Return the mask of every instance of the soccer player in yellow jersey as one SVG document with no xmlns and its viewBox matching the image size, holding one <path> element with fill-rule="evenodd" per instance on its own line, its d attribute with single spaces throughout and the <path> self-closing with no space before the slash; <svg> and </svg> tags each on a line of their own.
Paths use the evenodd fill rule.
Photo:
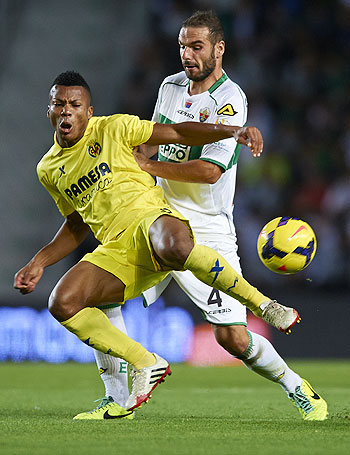
<svg viewBox="0 0 350 455">
<path fill-rule="evenodd" d="M 182 215 L 169 207 L 164 199 L 162 189 L 155 185 L 152 177 L 140 169 L 133 156 L 134 148 L 143 143 L 151 145 L 173 143 L 199 145 L 233 137 L 240 143 L 249 146 L 253 156 L 260 156 L 263 144 L 260 132 L 255 128 L 195 123 L 160 124 L 121 114 L 103 117 L 93 117 L 90 88 L 82 76 L 74 72 L 64 72 L 56 78 L 50 90 L 47 115 L 55 131 L 54 144 L 38 165 L 37 171 L 41 182 L 51 195 L 65 220 L 52 241 L 42 248 L 15 276 L 14 286 L 23 294 L 33 292 L 46 267 L 57 262 L 70 253 L 84 240 L 90 229 L 101 244 L 92 253 L 88 253 L 59 280 L 49 298 L 49 311 L 60 323 L 85 343 L 100 351 L 125 360 L 133 366 L 133 383 L 131 393 L 121 416 L 127 416 L 148 399 L 152 391 L 170 372 L 168 361 L 151 353 L 112 325 L 106 316 L 98 307 L 110 302 L 122 302 L 140 295 L 143 291 L 159 282 L 172 270 L 190 270 L 198 279 L 234 297 L 272 325 L 287 333 L 299 317 L 296 310 L 274 303 L 246 281 L 214 250 L 195 243 L 190 225 Z"/>
</svg>

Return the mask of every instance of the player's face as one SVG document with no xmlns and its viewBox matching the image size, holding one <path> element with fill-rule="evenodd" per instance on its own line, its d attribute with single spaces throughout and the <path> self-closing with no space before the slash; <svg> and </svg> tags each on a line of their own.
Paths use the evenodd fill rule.
<svg viewBox="0 0 350 455">
<path fill-rule="evenodd" d="M 214 70 L 218 62 L 217 58 L 222 56 L 224 43 L 222 41 L 213 45 L 209 38 L 209 29 L 206 27 L 189 27 L 180 29 L 178 41 L 180 46 L 180 55 L 183 67 L 188 78 L 193 81 L 198 82 L 205 80 Z"/>
<path fill-rule="evenodd" d="M 47 115 L 56 132 L 57 140 L 60 146 L 64 148 L 71 147 L 80 140 L 83 136 L 88 124 L 88 120 L 92 117 L 93 112 L 93 108 L 90 104 L 90 96 L 88 92 L 84 87 L 78 86 L 70 86 L 54 85 L 50 90 L 48 111 Z"/>
</svg>

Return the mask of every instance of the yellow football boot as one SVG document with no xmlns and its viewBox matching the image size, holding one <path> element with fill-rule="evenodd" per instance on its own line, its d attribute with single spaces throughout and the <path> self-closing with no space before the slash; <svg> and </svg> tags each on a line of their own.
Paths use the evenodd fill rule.
<svg viewBox="0 0 350 455">
<path fill-rule="evenodd" d="M 102 398 L 100 403 L 94 410 L 80 413 L 73 418 L 75 420 L 96 420 L 115 419 L 132 420 L 134 417 L 134 411 L 128 411 L 123 408 L 116 403 L 111 396 Z"/>
<path fill-rule="evenodd" d="M 327 404 L 325 400 L 317 393 L 305 379 L 302 379 L 302 384 L 296 388 L 294 393 L 289 394 L 289 398 L 297 408 L 302 416 L 303 420 L 310 421 L 322 421 L 327 419 L 328 412 L 327 411 Z"/>
</svg>

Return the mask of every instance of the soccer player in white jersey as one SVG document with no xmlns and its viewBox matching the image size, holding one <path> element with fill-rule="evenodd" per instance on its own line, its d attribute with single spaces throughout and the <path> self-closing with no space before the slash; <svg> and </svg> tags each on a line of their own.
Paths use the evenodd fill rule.
<svg viewBox="0 0 350 455">
<path fill-rule="evenodd" d="M 158 151 L 151 147 L 143 147 L 135 157 L 142 169 L 157 177 L 157 182 L 163 189 L 169 205 L 189 219 L 198 243 L 208 246 L 220 253 L 236 270 L 241 270 L 237 250 L 235 229 L 232 215 L 237 163 L 240 147 L 233 138 L 202 146 L 187 146 L 176 144 L 159 146 L 158 161 L 148 159 Z M 229 125 L 245 125 L 247 118 L 247 99 L 241 88 L 228 77 L 222 68 L 222 60 L 225 49 L 224 35 L 220 21 L 213 12 L 198 11 L 183 23 L 179 36 L 180 55 L 184 71 L 166 78 L 161 85 L 153 117 L 154 121 L 162 123 L 177 123 L 185 121 L 195 121 Z M 188 271 L 181 272 L 173 271 L 160 284 L 142 293 L 148 305 L 155 302 L 172 278 L 199 308 L 213 329 L 217 342 L 232 355 L 240 359 L 249 369 L 271 381 L 279 383 L 290 399 L 299 410 L 304 420 L 323 420 L 327 418 L 327 404 L 312 388 L 309 383 L 288 367 L 267 339 L 246 329 L 246 308 L 231 297 L 201 282 Z M 96 359 L 106 386 L 106 397 L 102 404 L 107 405 L 110 395 L 121 401 L 127 393 L 127 386 L 121 387 L 122 376 L 118 360 L 96 351 Z M 107 309 L 106 313 L 119 328 L 122 323 L 122 317 L 119 309 Z M 82 413 L 80 418 L 92 418 L 91 413 Z M 103 413 L 95 412 L 96 418 Z"/>
</svg>

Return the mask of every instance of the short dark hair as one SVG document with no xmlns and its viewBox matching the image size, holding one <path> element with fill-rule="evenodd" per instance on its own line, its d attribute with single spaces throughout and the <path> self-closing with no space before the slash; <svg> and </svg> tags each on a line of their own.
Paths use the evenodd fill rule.
<svg viewBox="0 0 350 455">
<path fill-rule="evenodd" d="M 85 88 L 88 92 L 91 99 L 91 91 L 89 86 L 85 79 L 77 72 L 73 71 L 65 71 L 57 76 L 54 81 L 53 80 L 52 86 L 56 85 L 71 86 L 81 86 Z"/>
<path fill-rule="evenodd" d="M 182 23 L 182 28 L 193 27 L 207 27 L 209 30 L 209 37 L 212 44 L 216 44 L 216 43 L 225 39 L 224 35 L 224 31 L 220 20 L 214 11 L 210 10 L 208 11 L 197 11 L 191 16 Z"/>
</svg>

